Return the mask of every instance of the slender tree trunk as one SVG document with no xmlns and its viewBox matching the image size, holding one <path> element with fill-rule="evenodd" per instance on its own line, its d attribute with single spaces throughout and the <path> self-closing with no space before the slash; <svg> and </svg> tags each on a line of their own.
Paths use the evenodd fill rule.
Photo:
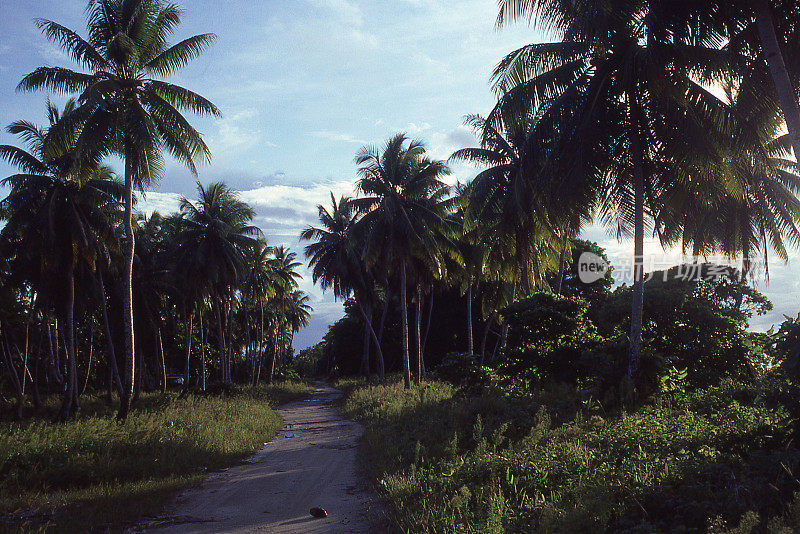
<svg viewBox="0 0 800 534">
<path fill-rule="evenodd" d="M 157 349 L 160 362 L 159 368 L 161 376 L 161 391 L 162 395 L 167 394 L 167 383 L 165 361 L 162 338 L 161 330 L 159 327 L 157 330 L 157 341 L 158 345 Z"/>
<path fill-rule="evenodd" d="M 271 360 L 270 365 L 270 369 L 267 383 L 270 384 L 273 382 L 276 363 L 276 359 L 278 358 L 278 341 L 279 333 L 276 328 L 275 339 L 275 343 L 273 348 Z"/>
<path fill-rule="evenodd" d="M 365 322 L 364 326 L 362 354 L 360 368 L 360 374 L 369 379 L 370 369 L 369 361 L 370 345 L 371 313 L 371 305 L 367 302 L 366 309 L 366 314 L 364 311 L 361 303 L 357 300 L 359 308 L 362 309 L 362 316 Z"/>
<path fill-rule="evenodd" d="M 422 340 L 422 378 L 425 379 L 427 372 L 425 361 L 426 348 L 431 326 L 434 301 L 434 296 L 433 287 L 431 287 L 431 292 L 430 297 L 428 300 L 428 304 L 426 318 L 426 324 L 424 334 Z"/>
<path fill-rule="evenodd" d="M 381 345 L 387 313 L 389 306 L 389 296 L 388 279 L 386 285 L 385 301 L 381 316 L 378 335 L 374 339 L 378 352 L 378 370 L 380 383 L 383 383 L 385 379 L 385 362 Z M 373 334 L 374 336 L 374 329 Z"/>
<path fill-rule="evenodd" d="M 421 328 L 422 317 L 422 293 L 420 285 L 417 283 L 416 292 L 415 332 L 415 340 L 417 345 L 416 349 L 417 361 L 415 383 L 418 386 L 421 382 L 422 376 L 422 362 L 423 358 L 422 351 Z"/>
<path fill-rule="evenodd" d="M 564 276 L 564 260 L 566 251 L 567 243 L 567 234 L 565 230 L 561 250 L 559 256 L 558 271 L 558 275 L 556 287 L 556 294 L 561 295 Z"/>
<path fill-rule="evenodd" d="M 217 324 L 218 345 L 221 369 L 221 381 L 226 383 L 227 379 L 225 371 L 225 354 L 226 356 L 225 343 L 223 333 L 222 314 L 220 308 L 222 305 L 221 300 L 218 296 L 215 303 L 215 309 Z"/>
<path fill-rule="evenodd" d="M 106 299 L 106 295 L 102 273 L 99 268 L 97 271 L 97 281 L 100 293 L 100 309 L 103 321 L 104 335 L 106 339 L 107 349 L 107 358 L 112 380 L 121 398 L 123 393 L 123 388 L 120 377 L 118 368 L 113 339 L 111 334 Z"/>
<path fill-rule="evenodd" d="M 632 384 L 636 377 L 639 364 L 643 315 L 643 309 L 644 275 L 643 271 L 644 207 L 645 183 L 644 170 L 644 158 L 639 129 L 640 128 L 639 109 L 632 87 L 628 92 L 631 120 L 630 138 L 633 163 L 634 197 L 634 278 L 632 294 L 631 326 L 630 337 L 630 349 L 628 369 L 628 378 Z"/>
<path fill-rule="evenodd" d="M 192 326 L 193 316 L 193 310 L 189 309 L 187 312 L 187 307 L 184 302 L 183 309 L 184 307 L 185 331 L 185 373 L 184 381 L 185 379 L 184 390 L 187 390 L 190 386 L 190 365 L 191 343 Z"/>
<path fill-rule="evenodd" d="M 204 328 L 203 313 L 203 304 L 202 301 L 199 310 L 200 339 L 201 347 L 201 378 L 200 383 L 201 391 L 205 392 L 206 388 L 206 363 L 205 354 L 206 336 Z"/>
<path fill-rule="evenodd" d="M 470 355 L 474 354 L 473 329 L 472 302 L 472 285 L 470 280 L 467 290 L 467 324 L 468 346 L 468 352 Z"/>
<path fill-rule="evenodd" d="M 41 375 L 42 355 L 43 335 L 43 331 L 40 324 L 39 333 L 39 338 L 38 347 L 35 354 L 34 361 L 34 371 L 32 379 L 32 396 L 35 409 L 39 409 L 42 403 L 41 400 L 40 389 Z"/>
<path fill-rule="evenodd" d="M 776 33 L 772 12 L 767 0 L 753 0 L 753 6 L 755 14 L 757 28 L 763 51 L 778 96 L 796 158 L 800 158 L 800 107 L 784 59 Z"/>
<path fill-rule="evenodd" d="M 129 412 L 135 388 L 135 371 L 136 367 L 134 339 L 133 296 L 132 280 L 134 253 L 134 239 L 132 217 L 134 165 L 134 156 L 130 139 L 125 139 L 125 196 L 124 219 L 124 259 L 122 268 L 123 290 L 123 305 L 124 355 L 124 378 L 125 382 L 121 398 L 118 419 L 125 420 Z"/>
<path fill-rule="evenodd" d="M 403 369 L 404 375 L 404 386 L 408 390 L 411 386 L 409 347 L 409 339 L 407 309 L 407 300 L 406 296 L 407 292 L 406 281 L 406 266 L 404 260 L 401 264 L 400 296 L 401 304 L 402 344 Z"/>
<path fill-rule="evenodd" d="M 378 359 L 379 365 L 378 369 L 379 375 L 379 379 L 382 383 L 384 379 L 383 356 L 379 338 L 374 329 L 372 325 L 372 321 L 367 319 L 367 314 L 365 310 L 357 300 L 359 309 L 369 328 L 370 333 L 373 341 L 377 349 Z M 369 316 L 371 319 L 371 312 Z"/>
<path fill-rule="evenodd" d="M 15 406 L 14 416 L 15 420 L 21 420 L 23 415 L 23 400 L 24 396 L 22 392 L 21 383 L 16 369 L 13 364 L 10 346 L 8 340 L 7 328 L 3 330 L 3 338 L 0 338 L 0 350 L 3 354 L 6 367 L 17 397 L 17 402 Z M 3 347 L 3 339 L 5 342 L 5 350 Z"/>
<path fill-rule="evenodd" d="M 74 290 L 74 266 L 70 265 L 67 272 L 67 290 L 64 316 L 64 334 L 65 338 L 64 343 L 67 354 L 67 370 L 66 389 L 64 393 L 62 405 L 58 417 L 62 421 L 70 418 L 73 412 L 73 407 L 75 396 L 75 388 L 77 383 L 76 376 L 77 370 L 74 337 L 74 303 L 75 299 Z"/>
<path fill-rule="evenodd" d="M 90 333 L 89 348 L 89 352 L 87 368 L 86 373 L 80 395 L 83 395 L 87 389 L 88 383 L 90 377 L 92 364 L 93 360 L 93 342 L 94 330 L 91 317 L 89 327 Z"/>
</svg>

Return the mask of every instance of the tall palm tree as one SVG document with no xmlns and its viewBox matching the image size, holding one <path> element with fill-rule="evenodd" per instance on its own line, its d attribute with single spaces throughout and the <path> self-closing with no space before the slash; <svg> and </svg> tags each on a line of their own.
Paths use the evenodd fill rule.
<svg viewBox="0 0 800 534">
<path fill-rule="evenodd" d="M 323 291 L 332 288 L 335 297 L 347 299 L 352 294 L 365 323 L 364 340 L 361 368 L 362 373 L 369 375 L 369 341 L 371 337 L 375 344 L 378 355 L 379 380 L 384 381 L 384 368 L 383 355 L 379 340 L 372 325 L 372 310 L 374 299 L 374 282 L 363 259 L 364 237 L 363 227 L 358 224 L 358 213 L 355 205 L 350 197 L 341 197 L 338 201 L 331 193 L 331 210 L 322 205 L 318 206 L 320 226 L 310 226 L 301 233 L 301 240 L 313 241 L 304 248 L 312 270 L 313 283 L 319 283 Z"/>
<path fill-rule="evenodd" d="M 302 277 L 297 270 L 302 264 L 296 260 L 297 254 L 281 244 L 273 249 L 273 257 L 270 263 L 270 267 L 275 285 L 276 298 L 279 305 L 279 311 L 276 338 L 276 349 L 270 365 L 269 382 L 273 381 L 276 362 L 280 363 L 284 359 L 288 336 L 287 328 L 289 324 L 287 318 L 287 301 L 298 286 L 298 280 Z"/>
<path fill-rule="evenodd" d="M 79 72 L 61 67 L 41 67 L 24 77 L 17 89 L 24 91 L 44 89 L 69 93 L 80 92 L 79 106 L 66 122 L 84 125 L 77 143 L 81 158 L 97 161 L 106 154 L 116 153 L 123 157 L 125 164 L 124 262 L 122 276 L 124 284 L 125 388 L 118 417 L 123 420 L 129 411 L 134 387 L 135 364 L 132 279 L 134 256 L 134 242 L 132 216 L 134 188 L 143 189 L 158 179 L 162 169 L 161 152 L 166 149 L 196 175 L 196 160 L 209 160 L 210 153 L 199 132 L 192 127 L 180 112 L 188 110 L 201 115 L 220 116 L 217 107 L 196 93 L 161 80 L 184 67 L 214 41 L 214 34 L 195 35 L 169 47 L 168 39 L 180 23 L 181 11 L 176 5 L 157 0 L 91 0 L 88 7 L 88 41 L 70 29 L 51 21 L 40 19 L 37 24 L 44 34 L 68 53 L 86 72 Z"/>
<path fill-rule="evenodd" d="M 257 236 L 262 232 L 251 224 L 255 211 L 239 198 L 239 194 L 220 181 L 205 187 L 198 182 L 198 200 L 194 202 L 185 198 L 181 199 L 180 208 L 183 219 L 183 227 L 178 238 L 181 251 L 177 260 L 178 267 L 187 280 L 199 282 L 198 291 L 207 286 L 214 296 L 214 311 L 216 315 L 219 352 L 222 369 L 221 377 L 223 381 L 230 381 L 231 377 L 224 332 L 224 320 L 227 316 L 233 302 L 233 290 L 237 283 L 247 276 L 247 251 L 258 246 Z"/>
<path fill-rule="evenodd" d="M 405 387 L 409 388 L 411 382 L 407 307 L 408 271 L 412 258 L 425 263 L 433 273 L 442 274 L 445 261 L 439 243 L 443 221 L 450 207 L 445 201 L 449 188 L 440 180 L 450 172 L 445 162 L 427 159 L 425 145 L 419 141 L 409 141 L 404 133 L 400 133 L 389 139 L 382 149 L 363 147 L 356 156 L 360 176 L 357 187 L 363 196 L 352 201 L 363 214 L 362 221 L 366 229 L 365 258 L 368 266 L 380 259 L 390 265 L 398 265 L 400 273 L 400 296 L 404 377 Z"/>
<path fill-rule="evenodd" d="M 43 130 L 26 121 L 13 122 L 8 128 L 9 132 L 18 136 L 27 144 L 29 150 L 9 145 L 0 146 L 0 155 L 23 172 L 5 178 L 1 183 L 12 190 L 0 204 L 0 212 L 6 221 L 3 234 L 11 237 L 17 248 L 17 255 L 26 257 L 32 265 L 38 265 L 38 272 L 30 273 L 29 282 L 39 295 L 46 295 L 51 298 L 64 325 L 65 346 L 68 357 L 67 386 L 59 417 L 68 419 L 77 407 L 78 395 L 74 316 L 76 270 L 83 266 L 93 270 L 104 249 L 113 246 L 116 207 L 124 192 L 120 184 L 115 180 L 109 167 L 83 166 L 75 157 L 75 144 L 78 134 L 77 129 L 60 127 L 63 114 L 48 101 L 49 128 Z M 64 110 L 68 113 L 74 108 L 74 102 L 70 101 Z"/>
<path fill-rule="evenodd" d="M 499 91 L 503 94 L 499 107 L 524 113 L 544 104 L 543 118 L 561 126 L 556 130 L 571 138 L 558 149 L 558 161 L 577 158 L 584 171 L 577 176 L 583 181 L 592 176 L 593 190 L 602 196 L 601 210 L 605 224 L 616 228 L 617 235 L 632 235 L 634 242 L 634 271 L 628 375 L 632 382 L 637 374 L 641 344 L 644 278 L 643 249 L 646 213 L 657 213 L 661 174 L 655 172 L 663 145 L 655 136 L 665 128 L 663 118 L 714 98 L 702 85 L 722 81 L 730 69 L 729 54 L 720 48 L 714 35 L 676 34 L 672 40 L 665 39 L 657 17 L 651 16 L 650 3 L 633 0 L 588 0 L 572 3 L 543 0 L 501 0 L 498 24 L 523 17 L 536 18 L 537 23 L 561 36 L 563 41 L 528 45 L 506 56 L 497 67 L 494 77 Z"/>
</svg>

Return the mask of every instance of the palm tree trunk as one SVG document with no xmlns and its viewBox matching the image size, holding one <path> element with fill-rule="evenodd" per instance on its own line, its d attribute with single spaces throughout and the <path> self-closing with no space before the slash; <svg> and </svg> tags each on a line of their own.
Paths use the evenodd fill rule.
<svg viewBox="0 0 800 534">
<path fill-rule="evenodd" d="M 21 420 L 23 415 L 23 395 L 19 378 L 17 371 L 13 364 L 11 356 L 11 350 L 8 341 L 7 329 L 3 329 L 3 338 L 0 338 L 0 350 L 3 354 L 6 367 L 17 397 L 17 402 L 15 406 L 14 418 L 17 420 Z M 5 342 L 5 350 L 3 346 L 3 339 Z"/>
<path fill-rule="evenodd" d="M 166 372 L 165 361 L 162 338 L 161 330 L 159 327 L 157 330 L 158 352 L 160 363 L 162 395 L 167 393 L 167 385 Z"/>
<path fill-rule="evenodd" d="M 381 344 L 387 313 L 389 306 L 388 279 L 386 285 L 385 301 L 381 316 L 379 328 L 379 332 L 376 338 L 374 338 L 378 353 L 378 366 L 379 380 L 382 384 L 385 379 L 385 363 Z M 374 336 L 374 329 L 373 334 Z"/>
<path fill-rule="evenodd" d="M 796 158 L 800 158 L 800 108 L 784 59 L 776 33 L 773 17 L 769 4 L 766 0 L 755 0 L 753 3 L 757 28 L 763 52 L 778 96 Z"/>
<path fill-rule="evenodd" d="M 86 373 L 81 390 L 80 394 L 83 395 L 87 388 L 91 372 L 91 368 L 93 360 L 93 342 L 94 330 L 92 326 L 91 316 L 90 318 L 89 329 L 90 330 L 89 351 L 88 361 Z"/>
<path fill-rule="evenodd" d="M 424 356 L 426 353 L 427 342 L 430 331 L 434 302 L 434 298 L 433 287 L 431 287 L 431 292 L 430 297 L 428 300 L 428 307 L 426 317 L 426 325 L 422 341 L 422 378 L 425 378 L 427 373 Z"/>
<path fill-rule="evenodd" d="M 270 365 L 270 369 L 267 383 L 270 384 L 273 382 L 276 363 L 276 359 L 278 358 L 278 340 L 279 334 L 278 329 L 278 325 L 276 325 L 275 340 Z"/>
<path fill-rule="evenodd" d="M 407 292 L 406 281 L 406 266 L 404 260 L 401 264 L 401 278 L 400 283 L 402 338 L 402 353 L 403 361 L 404 383 L 405 388 L 409 389 L 411 385 L 409 347 L 408 316 L 407 318 L 407 300 L 406 296 Z"/>
<path fill-rule="evenodd" d="M 368 326 L 372 339 L 377 349 L 379 379 L 382 383 L 384 379 L 383 354 L 379 338 L 374 329 L 371 320 L 372 315 L 371 308 L 368 315 L 366 311 L 361 305 L 360 302 L 357 301 L 358 306 L 363 318 Z"/>
<path fill-rule="evenodd" d="M 567 235 L 566 230 L 564 233 L 562 247 L 559 255 L 558 270 L 558 275 L 556 287 L 556 294 L 560 295 L 562 291 L 562 288 L 564 276 L 564 259 L 566 251 L 567 243 Z"/>
<path fill-rule="evenodd" d="M 472 301 L 472 285 L 470 281 L 467 290 L 467 323 L 468 345 L 468 354 L 474 354 L 473 333 Z"/>
<path fill-rule="evenodd" d="M 126 418 L 130 408 L 135 386 L 135 372 L 136 364 L 135 360 L 134 341 L 133 296 L 132 280 L 134 253 L 134 240 L 132 220 L 134 157 L 130 139 L 125 139 L 125 196 L 124 219 L 124 260 L 122 269 L 123 285 L 123 318 L 125 358 L 124 375 L 125 383 L 120 401 L 120 407 L 117 418 L 122 420 Z"/>
<path fill-rule="evenodd" d="M 217 322 L 218 345 L 221 370 L 221 381 L 226 383 L 227 379 L 225 369 L 225 357 L 226 353 L 225 348 L 225 342 L 223 334 L 222 314 L 220 308 L 222 304 L 219 296 L 215 301 L 215 310 Z"/>
<path fill-rule="evenodd" d="M 421 384 L 422 372 L 422 343 L 421 336 L 422 294 L 420 285 L 417 283 L 416 292 L 416 302 L 415 325 L 415 338 L 417 346 L 416 348 L 417 360 L 417 365 L 415 381 L 416 385 Z"/>
<path fill-rule="evenodd" d="M 206 371 L 205 348 L 206 341 L 205 334 L 203 316 L 203 302 L 201 301 L 199 309 L 200 342 L 201 346 L 201 376 L 200 383 L 201 391 L 205 391 L 206 387 Z"/>
<path fill-rule="evenodd" d="M 70 418 L 73 412 L 73 406 L 75 395 L 76 379 L 77 367 L 75 359 L 74 328 L 74 303 L 75 299 L 74 290 L 74 265 L 70 265 L 67 272 L 67 290 L 64 315 L 64 323 L 65 349 L 67 352 L 67 371 L 66 388 L 58 418 L 64 420 Z"/>
<path fill-rule="evenodd" d="M 628 378 L 633 384 L 638 370 L 641 346 L 641 338 L 643 315 L 643 292 L 644 288 L 643 267 L 644 207 L 645 182 L 644 171 L 644 160 L 639 129 L 640 125 L 638 104 L 636 100 L 634 91 L 631 87 L 628 92 L 628 99 L 631 117 L 630 141 L 631 145 L 631 155 L 633 160 L 634 200 L 634 278 L 632 296 L 630 347 L 628 370 Z"/>
<path fill-rule="evenodd" d="M 371 307 L 368 302 L 366 309 L 366 313 L 365 313 L 360 301 L 358 305 L 361 310 L 362 308 L 362 316 L 365 322 L 364 326 L 362 354 L 360 368 L 360 372 L 364 377 L 368 378 L 370 373 L 369 364 L 371 317 Z"/>
<path fill-rule="evenodd" d="M 192 328 L 193 314 L 193 310 L 189 309 L 187 312 L 187 307 L 184 302 L 183 307 L 185 323 L 185 376 L 184 390 L 188 390 L 190 383 L 190 365 L 191 343 Z"/>
<path fill-rule="evenodd" d="M 103 319 L 104 333 L 107 345 L 107 358 L 113 383 L 117 389 L 120 396 L 122 396 L 123 389 L 116 360 L 114 344 L 110 329 L 103 278 L 99 268 L 97 271 L 97 281 L 100 293 L 100 306 L 101 314 Z"/>
</svg>

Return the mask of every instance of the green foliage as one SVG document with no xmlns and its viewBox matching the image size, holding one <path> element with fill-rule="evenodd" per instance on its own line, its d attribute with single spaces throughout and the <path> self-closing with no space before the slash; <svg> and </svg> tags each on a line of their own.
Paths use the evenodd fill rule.
<svg viewBox="0 0 800 534">
<path fill-rule="evenodd" d="M 631 413 L 606 414 L 598 406 L 584 406 L 575 411 L 564 408 L 563 400 L 578 393 L 565 388 L 514 399 L 493 393 L 470 396 L 450 385 L 434 382 L 406 391 L 398 383 L 371 387 L 353 386 L 345 403 L 345 412 L 367 424 L 362 460 L 390 504 L 396 522 L 402 530 L 418 532 L 663 532 L 707 530 L 711 524 L 747 526 L 758 516 L 758 528 L 781 524 L 797 525 L 791 502 L 800 455 L 791 440 L 793 422 L 784 408 L 764 401 L 769 395 L 770 383 L 750 384 L 727 380 L 718 385 L 677 396 L 657 397 L 655 402 Z"/>
<path fill-rule="evenodd" d="M 777 361 L 781 362 L 781 367 L 792 376 L 797 377 L 800 373 L 800 313 L 796 318 L 785 316 L 785 320 L 774 335 L 770 329 L 771 338 L 770 351 Z"/>
<path fill-rule="evenodd" d="M 281 428 L 282 420 L 270 407 L 311 392 L 306 384 L 290 382 L 257 388 L 241 388 L 227 396 L 192 395 L 182 398 L 175 396 L 143 395 L 137 407 L 122 424 L 115 420 L 113 411 L 104 400 L 94 397 L 85 398 L 80 416 L 68 422 L 57 424 L 47 422 L 57 408 L 53 401 L 39 419 L 31 419 L 21 423 L 2 423 L 0 437 L 0 510 L 8 527 L 24 529 L 47 523 L 60 531 L 78 531 L 90 524 L 96 526 L 126 523 L 156 509 L 179 489 L 199 481 L 208 471 L 228 466 L 260 447 Z"/>
<path fill-rule="evenodd" d="M 502 312 L 509 326 L 509 337 L 506 357 L 499 367 L 500 373 L 520 379 L 531 381 L 553 380 L 573 383 L 578 379 L 581 354 L 592 344 L 599 340 L 595 327 L 586 316 L 588 305 L 583 299 L 559 296 L 549 293 L 537 293 L 528 298 L 514 302 Z"/>
</svg>

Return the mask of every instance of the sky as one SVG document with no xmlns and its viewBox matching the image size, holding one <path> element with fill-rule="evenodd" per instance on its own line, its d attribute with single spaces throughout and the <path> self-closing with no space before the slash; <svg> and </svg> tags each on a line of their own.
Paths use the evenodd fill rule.
<svg viewBox="0 0 800 534">
<path fill-rule="evenodd" d="M 207 52 L 169 80 L 206 96 L 222 110 L 222 119 L 187 117 L 204 136 L 213 154 L 212 163 L 201 166 L 197 178 L 177 163 L 169 160 L 163 178 L 139 206 L 146 211 L 174 212 L 181 196 L 194 197 L 197 179 L 205 183 L 224 180 L 257 210 L 256 222 L 272 245 L 285 244 L 303 256 L 298 232 L 316 221 L 318 203 L 328 204 L 331 195 L 353 194 L 356 173 L 354 155 L 363 144 L 379 145 L 399 130 L 426 141 L 432 156 L 445 159 L 456 149 L 474 145 L 476 139 L 463 123 L 465 114 L 487 114 L 496 100 L 489 83 L 491 71 L 503 55 L 527 43 L 545 40 L 543 36 L 522 23 L 496 29 L 497 0 L 180 0 L 186 12 L 172 42 L 200 33 L 216 33 L 217 41 Z M 33 22 L 38 17 L 54 20 L 85 36 L 85 0 L 0 0 L 0 126 L 18 119 L 45 122 L 44 93 L 17 93 L 14 88 L 22 77 L 40 65 L 74 66 L 69 57 L 43 37 Z M 752 327 L 761 330 L 800 310 L 800 253 L 792 249 L 788 264 L 770 260 L 770 284 L 758 280 L 757 285 L 776 305 L 772 314 L 752 320 Z M 316 288 L 304 267 L 301 289 L 309 293 L 314 310 L 310 326 L 295 337 L 296 350 L 319 342 L 330 324 L 343 315 L 341 303 Z M 596 224 L 583 234 L 607 248 L 612 263 L 623 264 L 633 251 L 631 242 L 619 242 Z M 665 255 L 653 238 L 644 249 L 658 268 L 681 260 L 674 250 Z M 454 165 L 451 181 L 468 181 L 478 171 L 466 165 Z M 0 144 L 13 144 L 17 140 L 2 130 Z M 9 176 L 15 170 L 0 161 L 0 176 Z M 54 101 L 64 102 L 64 96 L 53 95 Z"/>
</svg>

